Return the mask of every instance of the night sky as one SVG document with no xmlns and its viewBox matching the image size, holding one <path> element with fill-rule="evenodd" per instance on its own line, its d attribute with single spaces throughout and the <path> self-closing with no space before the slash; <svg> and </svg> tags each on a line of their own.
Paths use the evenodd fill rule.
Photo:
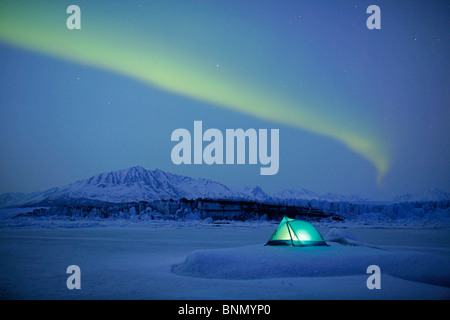
<svg viewBox="0 0 450 320">
<path fill-rule="evenodd" d="M 320 193 L 360 194 L 373 199 L 382 199 L 409 192 L 422 192 L 435 187 L 450 192 L 449 162 L 450 150 L 449 29 L 450 3 L 446 1 L 312 1 L 266 1 L 262 0 L 230 1 L 0 1 L 0 192 L 32 192 L 64 185 L 103 172 L 140 165 L 148 169 L 160 169 L 182 175 L 212 179 L 228 185 L 260 185 L 267 193 L 304 188 Z M 259 165 L 174 165 L 169 157 L 175 144 L 169 137 L 176 128 L 185 128 L 193 132 L 194 120 L 202 120 L 204 129 L 280 129 L 280 169 L 275 176 L 260 176 Z M 73 3 L 81 8 L 81 30 L 68 30 L 66 8 Z M 366 8 L 373 3 L 381 8 L 381 30 L 368 30 Z"/>
</svg>

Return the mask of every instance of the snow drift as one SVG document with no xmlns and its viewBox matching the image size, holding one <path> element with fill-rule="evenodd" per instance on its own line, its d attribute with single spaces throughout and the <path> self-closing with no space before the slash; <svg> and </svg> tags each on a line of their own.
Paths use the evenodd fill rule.
<svg viewBox="0 0 450 320">
<path fill-rule="evenodd" d="M 276 247 L 257 245 L 235 248 L 195 251 L 189 254 L 183 263 L 173 266 L 172 271 L 179 275 L 194 277 L 216 279 L 258 279 L 304 277 L 330 277 L 354 275 L 366 275 L 367 267 L 371 265 L 378 265 L 381 269 L 382 274 L 387 274 L 401 279 L 441 286 L 450 287 L 450 250 L 440 250 L 438 254 L 430 252 L 420 252 L 412 250 L 386 250 L 388 249 L 362 246 L 344 246 L 334 243 L 327 247 Z"/>
</svg>

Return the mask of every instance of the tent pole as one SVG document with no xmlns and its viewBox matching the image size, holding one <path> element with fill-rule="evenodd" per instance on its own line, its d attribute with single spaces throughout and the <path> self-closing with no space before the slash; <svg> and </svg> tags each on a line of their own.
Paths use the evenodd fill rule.
<svg viewBox="0 0 450 320">
<path fill-rule="evenodd" d="M 291 232 L 290 229 L 291 228 L 289 222 L 286 222 L 286 223 L 288 230 L 291 240 L 292 247 L 293 245 L 294 247 L 294 245 Z"/>
</svg>

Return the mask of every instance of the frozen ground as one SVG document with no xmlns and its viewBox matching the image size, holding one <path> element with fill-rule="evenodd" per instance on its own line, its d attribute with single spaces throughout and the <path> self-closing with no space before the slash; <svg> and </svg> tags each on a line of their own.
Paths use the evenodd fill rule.
<svg viewBox="0 0 450 320">
<path fill-rule="evenodd" d="M 173 221 L 79 220 L 75 221 L 47 218 L 22 218 L 12 220 L 3 218 L 0 225 L 0 298 L 5 299 L 383 299 L 450 299 L 450 228 L 425 225 L 393 225 L 388 223 L 373 225 L 349 223 L 326 223 L 316 224 L 320 232 L 328 239 L 329 247 L 297 248 L 263 246 L 278 225 L 268 222 L 218 224 L 202 221 Z M 369 290 L 366 285 L 367 277 L 366 268 L 373 263 L 381 267 L 381 290 Z M 68 290 L 66 268 L 74 264 L 81 268 L 81 290 Z"/>
</svg>

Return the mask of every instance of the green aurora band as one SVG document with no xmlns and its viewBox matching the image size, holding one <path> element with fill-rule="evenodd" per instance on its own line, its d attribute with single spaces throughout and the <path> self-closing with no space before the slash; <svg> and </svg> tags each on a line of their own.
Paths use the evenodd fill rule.
<svg viewBox="0 0 450 320">
<path fill-rule="evenodd" d="M 152 39 L 155 35 L 130 34 L 120 28 L 110 29 L 114 22 L 102 20 L 106 17 L 96 17 L 94 21 L 86 21 L 82 7 L 82 29 L 70 31 L 66 27 L 66 20 L 69 16 L 65 11 L 68 5 L 63 3 L 58 4 L 14 1 L 10 2 L 2 1 L 0 5 L 0 41 L 39 53 L 113 72 L 135 79 L 166 91 L 263 119 L 291 126 L 337 140 L 373 164 L 378 172 L 378 184 L 390 168 L 390 158 L 386 146 L 377 135 L 366 127 L 357 127 L 358 120 L 331 116 L 323 112 L 316 111 L 310 106 L 303 105 L 294 99 L 257 87 L 250 81 L 244 81 L 242 77 L 218 72 L 215 66 L 207 65 L 178 52 L 169 46 L 164 47 L 160 40 Z"/>
</svg>

